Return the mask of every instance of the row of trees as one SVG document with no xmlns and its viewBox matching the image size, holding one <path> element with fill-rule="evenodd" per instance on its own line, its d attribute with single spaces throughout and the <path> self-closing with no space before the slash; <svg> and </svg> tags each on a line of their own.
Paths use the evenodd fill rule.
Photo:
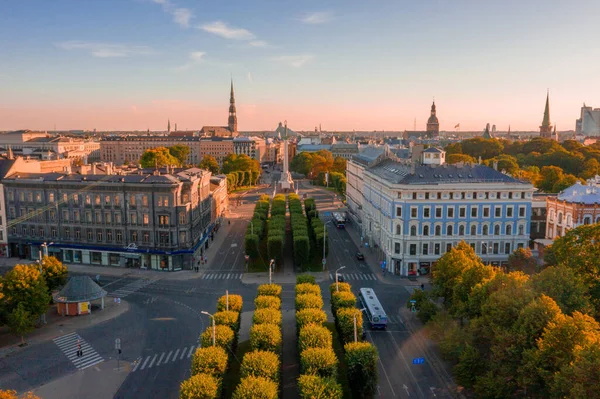
<svg viewBox="0 0 600 399">
<path fill-rule="evenodd" d="M 330 285 L 331 299 L 331 307 L 338 333 L 344 347 L 347 375 L 351 390 L 357 397 L 366 398 L 375 396 L 377 390 L 378 378 L 377 368 L 378 356 L 376 348 L 370 343 L 362 340 L 362 333 L 363 325 L 362 312 L 356 308 L 356 297 L 351 291 L 351 286 L 347 283 L 334 283 Z"/>
<path fill-rule="evenodd" d="M 229 363 L 234 354 L 238 339 L 243 302 L 241 295 L 224 295 L 217 301 L 217 311 L 214 315 L 215 329 L 210 325 L 200 337 L 201 347 L 197 349 L 192 360 L 191 369 L 191 377 L 180 384 L 180 399 L 215 399 L 221 396 L 223 378 L 228 368 Z"/>
<path fill-rule="evenodd" d="M 241 380 L 234 392 L 232 397 L 238 399 L 253 399 L 257 397 L 268 399 L 277 399 L 279 390 L 281 362 L 280 358 L 282 343 L 281 320 L 281 298 L 282 286 L 274 284 L 265 284 L 258 287 L 258 294 L 255 300 L 255 310 L 253 318 L 253 324 L 250 330 L 250 341 L 251 351 L 246 353 L 242 360 L 240 373 Z"/>
<path fill-rule="evenodd" d="M 285 244 L 286 224 L 286 199 L 284 194 L 276 194 L 272 201 L 271 216 L 268 222 L 267 245 L 267 250 L 269 259 L 275 259 L 277 263 L 281 261 Z"/>
<path fill-rule="evenodd" d="M 588 179 L 600 173 L 600 142 L 590 146 L 584 146 L 575 140 L 567 140 L 561 143 L 548 139 L 537 137 L 527 142 L 487 139 L 478 137 L 447 145 L 446 150 L 448 163 L 464 162 L 477 162 L 480 156 L 486 165 L 491 166 L 494 162 L 498 162 L 498 169 L 503 170 L 518 178 L 530 180 L 539 189 L 546 192 L 558 192 L 574 183 L 579 179 Z"/>
<path fill-rule="evenodd" d="M 251 171 L 245 170 L 247 171 L 234 171 L 227 174 L 226 175 L 228 192 L 244 187 L 255 186 L 257 183 L 260 176 L 259 172 Z"/>
<path fill-rule="evenodd" d="M 249 256 L 251 261 L 255 261 L 263 255 L 260 253 L 261 241 L 265 239 L 266 235 L 266 229 L 269 212 L 270 203 L 270 199 L 268 195 L 261 195 L 255 206 L 254 214 L 247 227 L 245 237 L 245 253 Z"/>
<path fill-rule="evenodd" d="M 311 259 L 310 254 L 310 243 L 308 229 L 307 219 L 304 212 L 300 198 L 297 194 L 291 193 L 288 197 L 288 203 L 289 209 L 293 243 L 293 247 L 294 261 L 298 264 L 305 268 Z"/>
<path fill-rule="evenodd" d="M 298 350 L 300 357 L 301 374 L 298 380 L 299 394 L 302 399 L 310 399 L 320 397 L 324 398 L 339 399 L 343 398 L 343 391 L 341 385 L 337 383 L 339 362 L 333 349 L 332 333 L 324 325 L 327 319 L 326 315 L 323 310 L 323 301 L 320 287 L 316 284 L 313 276 L 307 275 L 302 275 L 297 277 L 295 292 L 296 321 L 298 334 Z"/>
<path fill-rule="evenodd" d="M 316 206 L 315 200 L 312 198 L 308 198 L 304 200 L 304 207 L 308 221 L 308 230 L 310 241 L 311 259 L 319 259 L 323 251 L 323 246 L 325 246 L 325 255 L 327 254 L 328 248 L 328 238 L 325 234 L 325 228 L 324 224 L 319 217 L 319 213 Z"/>
<path fill-rule="evenodd" d="M 432 275 L 433 290 L 429 293 L 417 290 L 410 299 L 415 299 L 419 318 L 428 324 L 429 333 L 439 344 L 443 356 L 455 364 L 454 371 L 458 383 L 474 390 L 478 398 L 503 398 L 517 396 L 537 398 L 578 398 L 596 395 L 600 387 L 597 372 L 600 368 L 600 324 L 591 316 L 597 313 L 593 301 L 593 291 L 597 285 L 591 278 L 598 269 L 598 260 L 585 259 L 576 256 L 576 261 L 584 261 L 596 271 L 585 276 L 580 275 L 574 263 L 565 260 L 563 251 L 570 241 L 558 239 L 554 251 L 557 263 L 530 277 L 520 271 L 508 272 L 483 264 L 469 245 L 463 242 L 439 259 Z M 598 251 L 591 242 L 580 249 Z M 585 235 L 586 231 L 574 231 L 574 236 Z M 439 299 L 443 299 L 443 309 L 438 308 Z M 578 250 L 572 245 L 572 254 Z"/>
<path fill-rule="evenodd" d="M 330 151 L 322 150 L 313 153 L 307 152 L 302 152 L 296 155 L 290 162 L 290 170 L 306 176 L 317 184 L 326 186 L 326 173 L 328 173 L 330 185 L 335 188 L 338 193 L 345 196 L 346 186 L 346 171 L 347 159 L 340 157 L 334 157 Z"/>
<path fill-rule="evenodd" d="M 4 277 L 0 277 L 0 322 L 7 325 L 14 334 L 21 336 L 22 343 L 24 343 L 24 335 L 33 330 L 38 319 L 47 312 L 50 304 L 52 292 L 63 285 L 66 281 L 68 272 L 65 266 L 54 257 L 44 257 L 39 264 L 19 264 L 14 266 Z"/>
</svg>

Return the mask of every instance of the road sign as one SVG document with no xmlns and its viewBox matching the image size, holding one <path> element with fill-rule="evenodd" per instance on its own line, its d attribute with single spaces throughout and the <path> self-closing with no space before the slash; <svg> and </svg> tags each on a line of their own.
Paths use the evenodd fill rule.
<svg viewBox="0 0 600 399">
<path fill-rule="evenodd" d="M 415 304 L 416 302 L 416 300 L 412 299 L 411 298 L 410 303 Z"/>
<path fill-rule="evenodd" d="M 115 349 L 121 349 L 121 341 L 118 337 L 115 341 Z"/>
<path fill-rule="evenodd" d="M 331 213 L 329 212 L 325 212 L 323 213 L 325 217 L 327 217 L 331 216 Z"/>
<path fill-rule="evenodd" d="M 425 360 L 425 359 L 421 357 L 422 358 L 413 358 L 412 363 L 415 365 L 424 364 Z"/>
<path fill-rule="evenodd" d="M 324 257 L 322 260 L 322 264 L 325 265 L 326 265 L 326 260 Z"/>
</svg>

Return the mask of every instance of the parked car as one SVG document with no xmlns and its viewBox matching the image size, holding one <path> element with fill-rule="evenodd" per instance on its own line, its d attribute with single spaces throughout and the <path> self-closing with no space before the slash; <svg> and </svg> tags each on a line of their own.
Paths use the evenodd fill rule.
<svg viewBox="0 0 600 399">
<path fill-rule="evenodd" d="M 359 260 L 364 260 L 365 258 L 363 254 L 359 251 L 356 254 L 356 258 Z"/>
</svg>

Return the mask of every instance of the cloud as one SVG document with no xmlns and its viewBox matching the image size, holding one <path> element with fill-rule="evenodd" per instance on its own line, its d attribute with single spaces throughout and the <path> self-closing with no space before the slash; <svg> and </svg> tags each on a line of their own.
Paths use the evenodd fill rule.
<svg viewBox="0 0 600 399">
<path fill-rule="evenodd" d="M 179 25 L 184 28 L 188 28 L 190 24 L 190 21 L 194 16 L 191 10 L 186 8 L 179 8 L 173 3 L 169 0 L 151 0 L 156 4 L 161 5 L 164 12 L 169 14 L 173 17 L 173 21 Z"/>
<path fill-rule="evenodd" d="M 252 84 L 253 84 L 253 78 L 251 72 L 248 72 L 247 77 L 248 77 L 248 81 Z"/>
<path fill-rule="evenodd" d="M 207 53 L 200 51 L 193 51 L 189 53 L 188 58 L 188 62 L 178 67 L 174 68 L 175 71 L 183 71 L 188 69 L 194 66 L 199 64 L 204 61 L 204 57 Z"/>
<path fill-rule="evenodd" d="M 207 32 L 227 39 L 240 40 L 253 40 L 256 36 L 251 32 L 245 29 L 241 28 L 237 28 L 226 26 L 228 25 L 221 21 L 217 21 L 205 24 L 199 27 L 203 30 Z"/>
<path fill-rule="evenodd" d="M 269 47 L 269 45 L 266 41 L 262 40 L 252 40 L 254 41 L 250 41 L 249 44 L 251 47 L 255 47 L 264 48 Z"/>
<path fill-rule="evenodd" d="M 282 63 L 292 67 L 299 68 L 303 66 L 314 58 L 314 55 L 308 54 L 304 54 L 300 55 L 285 55 L 279 56 L 272 58 L 273 61 Z"/>
<path fill-rule="evenodd" d="M 323 24 L 328 22 L 331 21 L 332 17 L 332 13 L 328 11 L 324 12 L 315 12 L 307 14 L 301 18 L 300 19 L 301 22 L 305 24 Z"/>
<path fill-rule="evenodd" d="M 72 40 L 74 41 L 68 41 L 54 44 L 56 47 L 68 51 L 79 50 L 87 52 L 93 56 L 100 58 L 123 57 L 138 55 L 148 55 L 156 53 L 151 47 L 145 46 L 134 46 L 122 44 L 98 43 Z"/>
</svg>

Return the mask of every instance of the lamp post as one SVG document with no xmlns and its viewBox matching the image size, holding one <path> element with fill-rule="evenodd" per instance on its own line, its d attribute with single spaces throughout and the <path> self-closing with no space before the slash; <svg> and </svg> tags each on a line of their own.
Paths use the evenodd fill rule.
<svg viewBox="0 0 600 399">
<path fill-rule="evenodd" d="M 254 235 L 253 230 L 253 223 L 254 222 L 250 221 L 251 227 L 251 234 Z"/>
<path fill-rule="evenodd" d="M 249 255 L 246 254 L 245 256 L 246 268 L 246 272 L 248 272 L 249 263 L 248 265 L 249 258 Z"/>
<path fill-rule="evenodd" d="M 324 223 L 324 227 L 323 246 L 323 262 L 322 260 L 323 266 L 323 271 L 325 271 L 326 261 L 326 238 L 327 232 L 326 234 L 327 228 L 327 224 L 331 223 L 331 220 Z"/>
<path fill-rule="evenodd" d="M 205 311 L 201 311 L 201 314 L 204 314 L 209 316 L 212 320 L 212 345 L 215 346 L 216 346 L 215 337 L 216 333 L 215 320 L 213 315 Z"/>
<path fill-rule="evenodd" d="M 272 266 L 274 265 L 275 261 L 276 260 L 272 259 L 270 260 L 269 269 L 269 284 L 272 284 Z"/>
<path fill-rule="evenodd" d="M 336 292 L 339 292 L 338 274 L 338 271 L 344 269 L 345 267 L 346 266 L 341 266 L 343 267 L 338 268 L 335 273 L 336 281 Z"/>
<path fill-rule="evenodd" d="M 354 315 L 354 342 L 356 342 L 358 341 L 357 332 L 357 317 L 355 312 Z M 366 310 L 366 308 L 362 308 L 361 310 L 360 308 L 360 312 L 362 312 Z"/>
</svg>

